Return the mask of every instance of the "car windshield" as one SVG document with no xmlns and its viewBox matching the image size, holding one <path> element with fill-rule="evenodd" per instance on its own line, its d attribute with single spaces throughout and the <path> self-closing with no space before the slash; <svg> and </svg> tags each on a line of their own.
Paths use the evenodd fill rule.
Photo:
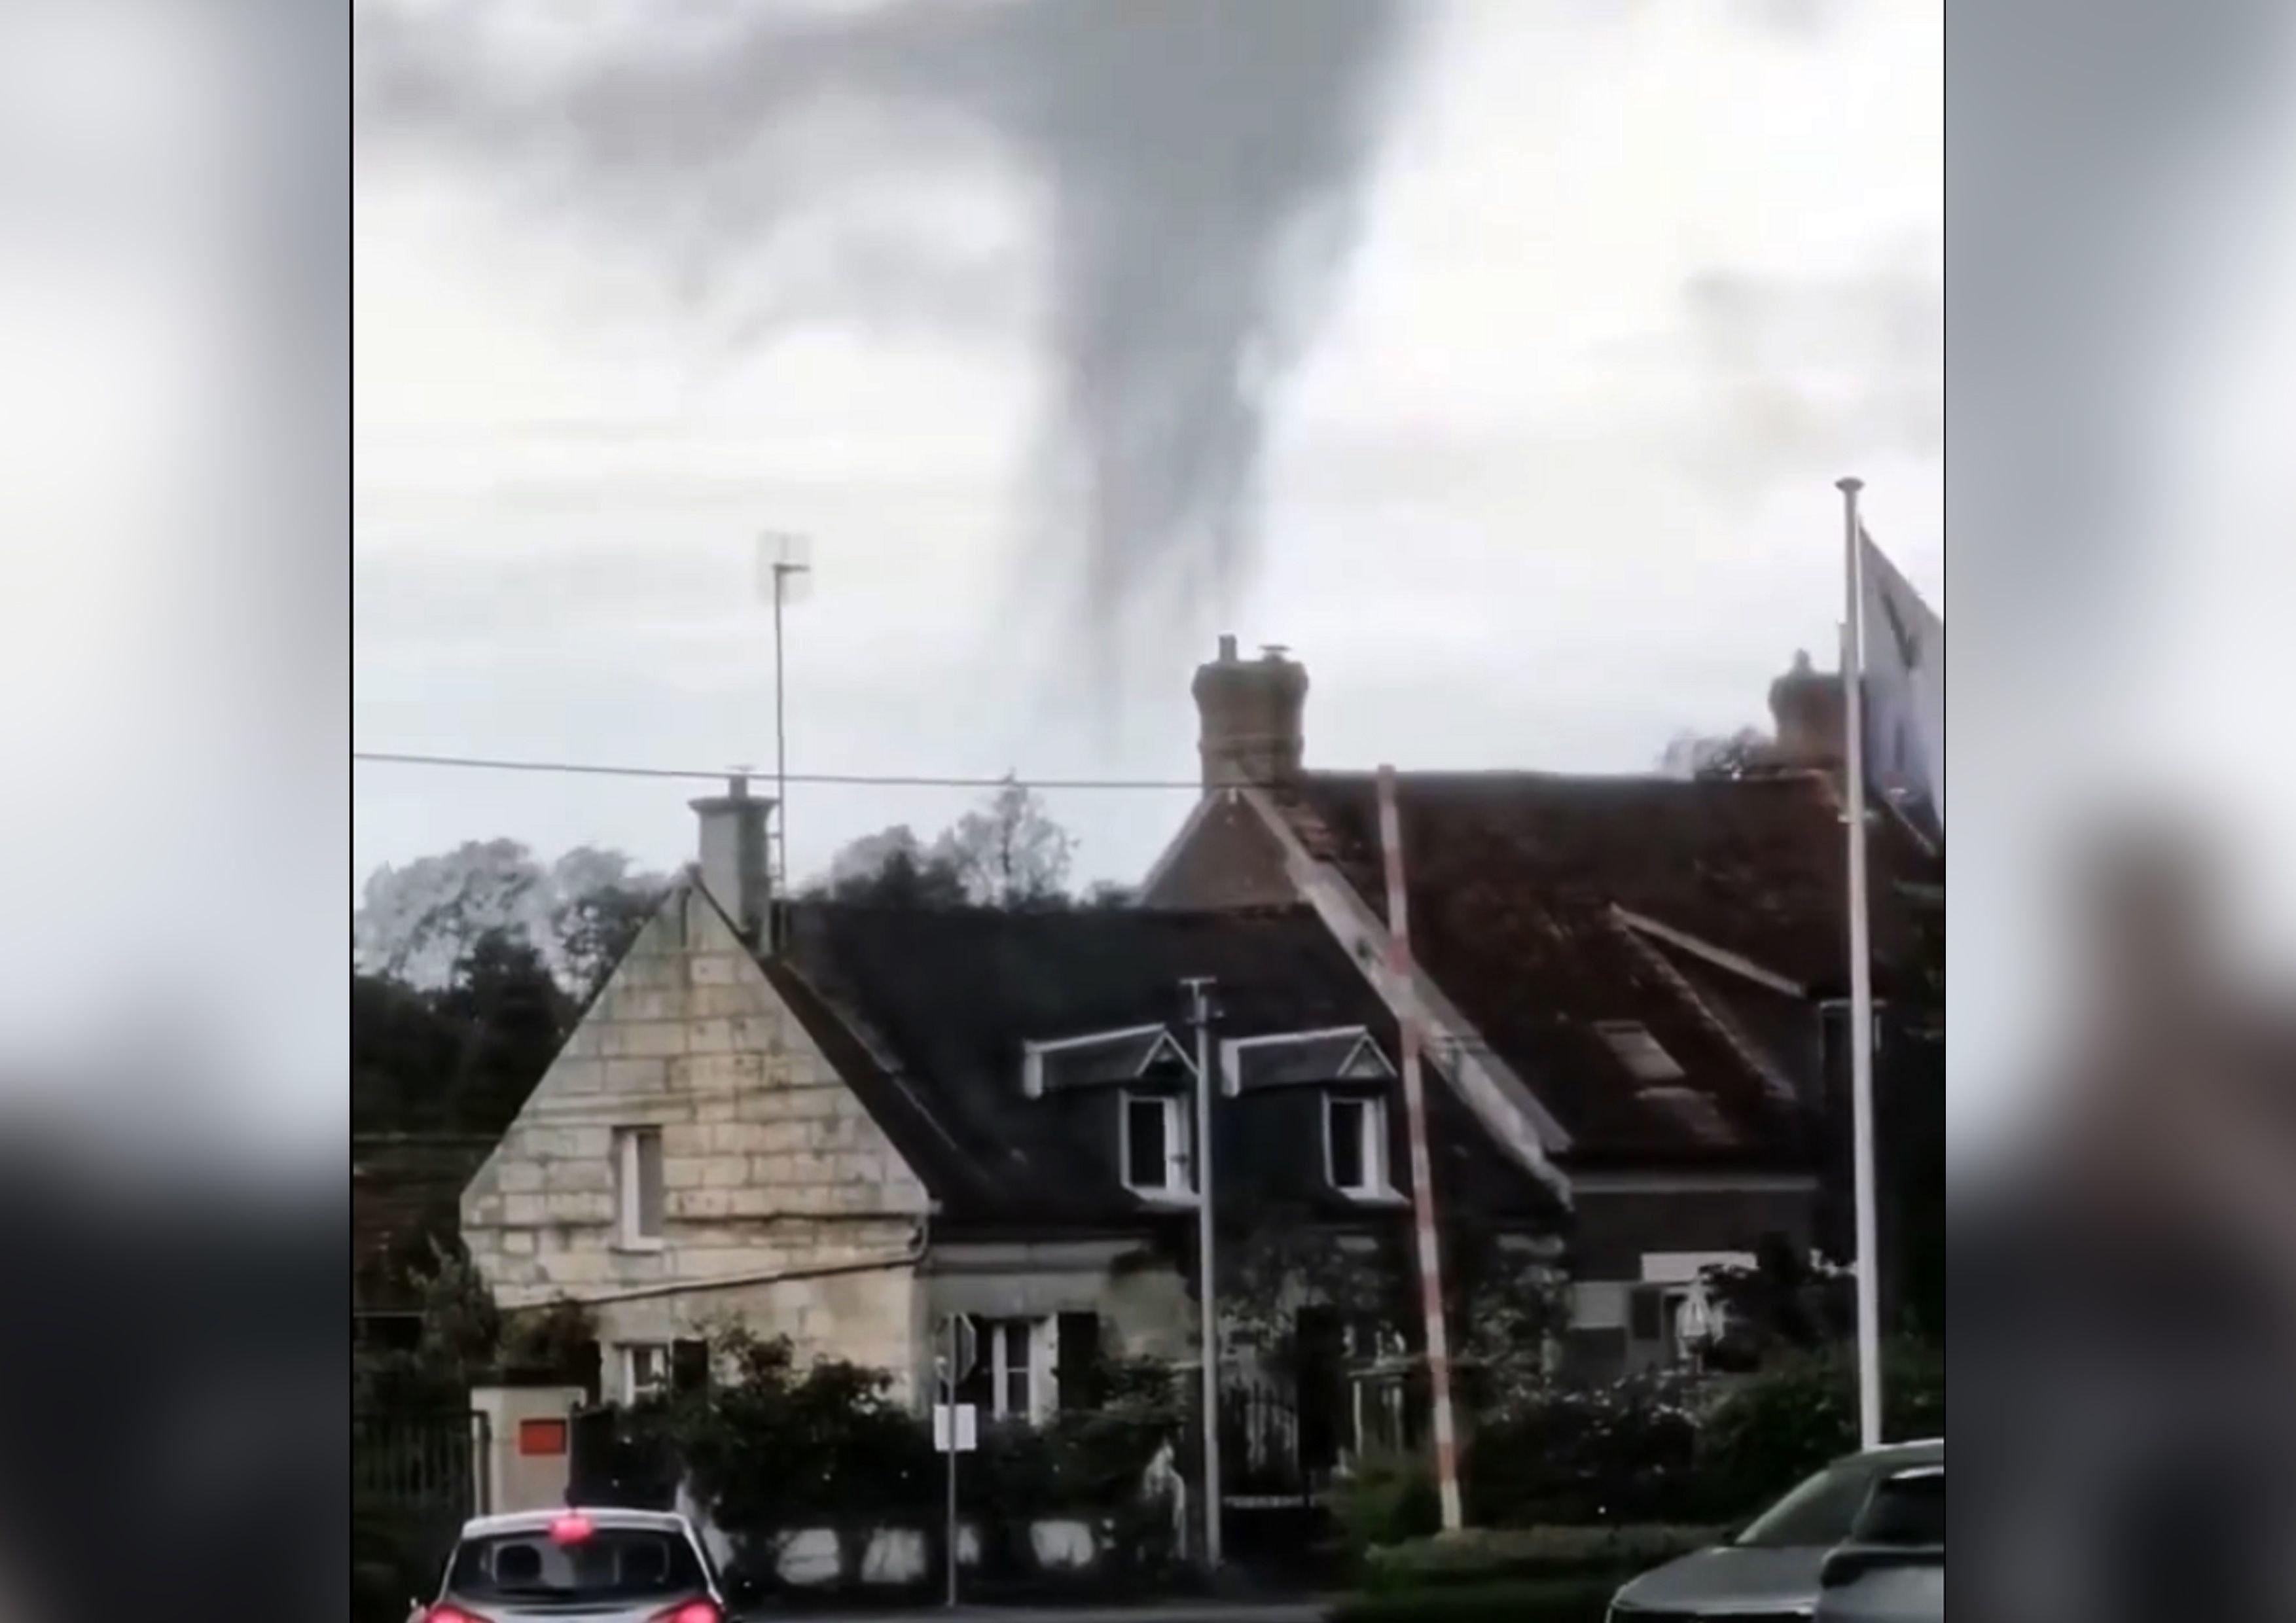
<svg viewBox="0 0 2296 1623">
<path fill-rule="evenodd" d="M 676 1530 L 638 1528 L 596 1528 L 577 1542 L 559 1543 L 545 1529 L 466 1539 L 455 1551 L 447 1585 L 451 1595 L 477 1602 L 525 1598 L 562 1603 L 669 1600 L 701 1592 L 707 1587 L 702 1567 L 691 1542 Z"/>
<path fill-rule="evenodd" d="M 1942 1469 L 1929 1469 L 1896 1475 L 1878 1484 L 1857 1521 L 1853 1536 L 1859 1543 L 1910 1547 L 1941 1547 L 1945 1540 L 1945 1499 Z"/>
<path fill-rule="evenodd" d="M 1746 1529 L 1735 1543 L 1747 1547 L 1830 1547 L 1846 1540 L 1883 1466 L 1870 1460 L 1850 1460 L 1835 1464 L 1803 1481 Z"/>
</svg>

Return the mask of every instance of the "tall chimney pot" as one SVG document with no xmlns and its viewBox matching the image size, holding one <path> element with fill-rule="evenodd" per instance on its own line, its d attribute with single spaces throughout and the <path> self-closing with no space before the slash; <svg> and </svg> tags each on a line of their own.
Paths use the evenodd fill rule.
<svg viewBox="0 0 2296 1623">
<path fill-rule="evenodd" d="M 1816 670 L 1807 650 L 1797 651 L 1792 668 L 1773 684 L 1769 695 L 1778 759 L 1787 765 L 1830 769 L 1841 766 L 1847 750 L 1841 674 Z"/>
<path fill-rule="evenodd" d="M 698 799 L 689 803 L 698 818 L 698 868 L 701 881 L 712 898 L 753 945 L 763 942 L 772 899 L 767 823 L 776 803 L 770 798 L 752 796 L 746 774 L 729 775 L 726 794 Z"/>
<path fill-rule="evenodd" d="M 1245 785 L 1273 785 L 1299 775 L 1304 754 L 1303 714 L 1308 683 L 1307 671 L 1281 644 L 1263 644 L 1259 658 L 1247 662 L 1237 658 L 1237 637 L 1226 633 L 1218 639 L 1218 658 L 1198 668 L 1192 690 L 1199 709 L 1202 784 L 1206 791 Z"/>
</svg>

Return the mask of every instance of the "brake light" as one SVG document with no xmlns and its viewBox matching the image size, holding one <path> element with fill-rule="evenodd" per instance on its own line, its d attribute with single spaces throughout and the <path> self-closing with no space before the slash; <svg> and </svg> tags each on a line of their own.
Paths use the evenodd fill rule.
<svg viewBox="0 0 2296 1623">
<path fill-rule="evenodd" d="M 441 1603 L 429 1609 L 423 1615 L 423 1623 L 488 1623 L 488 1619 L 454 1606 Z"/>
<path fill-rule="evenodd" d="M 725 1623 L 724 1614 L 715 1603 L 706 1599 L 685 1603 L 659 1614 L 651 1623 Z"/>
<path fill-rule="evenodd" d="M 563 1545 L 579 1543 L 590 1537 L 594 1530 L 593 1525 L 587 1518 L 578 1513 L 570 1512 L 554 1519 L 549 1526 L 549 1536 L 554 1543 Z"/>
</svg>

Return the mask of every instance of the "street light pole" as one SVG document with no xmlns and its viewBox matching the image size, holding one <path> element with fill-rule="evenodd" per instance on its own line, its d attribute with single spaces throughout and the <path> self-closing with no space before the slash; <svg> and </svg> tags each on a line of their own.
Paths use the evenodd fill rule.
<svg viewBox="0 0 2296 1623">
<path fill-rule="evenodd" d="M 1195 1036 L 1195 1161 L 1197 1187 L 1200 1296 L 1200 1356 L 1205 1559 L 1208 1569 L 1217 1569 L 1222 1562 L 1222 1517 L 1218 1423 L 1218 1372 L 1212 1143 L 1211 1067 L 1210 978 L 1197 977 L 1182 981 L 1189 996 Z"/>
</svg>

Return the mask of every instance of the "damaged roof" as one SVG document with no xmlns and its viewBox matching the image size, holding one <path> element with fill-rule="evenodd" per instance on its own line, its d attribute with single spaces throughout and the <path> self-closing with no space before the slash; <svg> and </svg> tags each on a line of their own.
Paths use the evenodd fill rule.
<svg viewBox="0 0 2296 1623">
<path fill-rule="evenodd" d="M 1417 929 L 1422 892 L 1470 912 L 1506 896 L 1617 904 L 1711 944 L 1826 997 L 1846 989 L 1846 914 L 1843 806 L 1828 775 L 1810 771 L 1708 779 L 1490 772 L 1398 774 L 1398 804 Z M 1335 863 L 1383 918 L 1385 904 L 1374 774 L 1320 772 L 1303 775 L 1274 797 L 1313 856 Z M 1906 926 L 1882 876 L 1942 871 L 1891 818 L 1874 819 L 1874 940 L 1878 975 L 1906 946 Z"/>
<path fill-rule="evenodd" d="M 1105 1071 L 1105 1053 L 1083 1049 L 1090 1064 L 1046 1067 L 1039 1097 L 1023 1087 L 1029 1045 L 1162 1025 L 1193 1057 L 1185 979 L 1214 980 L 1215 1039 L 1363 1027 L 1390 1061 L 1397 1053 L 1394 1024 L 1359 971 L 1306 907 L 1224 912 L 914 910 L 824 904 L 793 906 L 785 952 L 763 962 L 775 987 L 939 1202 L 939 1217 L 961 1229 L 1109 1232 L 1169 1209 L 1124 1187 L 1116 1101 L 1127 1086 L 1186 1094 L 1193 1083 L 1168 1058 L 1135 1083 Z M 1355 1045 L 1322 1042 L 1293 1053 L 1292 1065 L 1249 1071 L 1241 1094 L 1215 1098 L 1215 1182 L 1224 1197 L 1347 1219 L 1381 1214 L 1330 1187 L 1324 1163 L 1324 1088 L 1301 1082 L 1379 1088 L 1353 1061 Z M 1543 1185 L 1504 1152 L 1446 1086 L 1429 1087 L 1431 1138 L 1446 1205 L 1543 1225 L 1560 1215 Z M 1399 1092 L 1389 1114 L 1390 1183 L 1400 1194 L 1409 1190 Z M 1154 1043 L 1114 1045 L 1156 1060 Z"/>
<path fill-rule="evenodd" d="M 1815 1096 L 1822 1058 L 1808 1016 L 1813 1004 L 1847 990 L 1842 807 L 1828 777 L 1808 771 L 1710 780 L 1495 772 L 1398 774 L 1397 796 L 1414 959 L 1572 1135 L 1571 1163 L 1651 1160 L 1806 1166 L 1814 1143 L 1800 1092 Z M 1331 865 L 1384 923 L 1388 909 L 1374 774 L 1314 772 L 1293 778 L 1269 797 L 1310 856 Z M 1885 991 L 1910 928 L 1885 877 L 1941 874 L 1941 867 L 1903 830 L 1883 818 L 1874 824 L 1876 988 Z M 1640 1066 L 1622 1047 L 1661 1053 L 1678 1076 Z M 1684 938 L 1743 963 L 1734 971 L 1685 946 Z"/>
</svg>

